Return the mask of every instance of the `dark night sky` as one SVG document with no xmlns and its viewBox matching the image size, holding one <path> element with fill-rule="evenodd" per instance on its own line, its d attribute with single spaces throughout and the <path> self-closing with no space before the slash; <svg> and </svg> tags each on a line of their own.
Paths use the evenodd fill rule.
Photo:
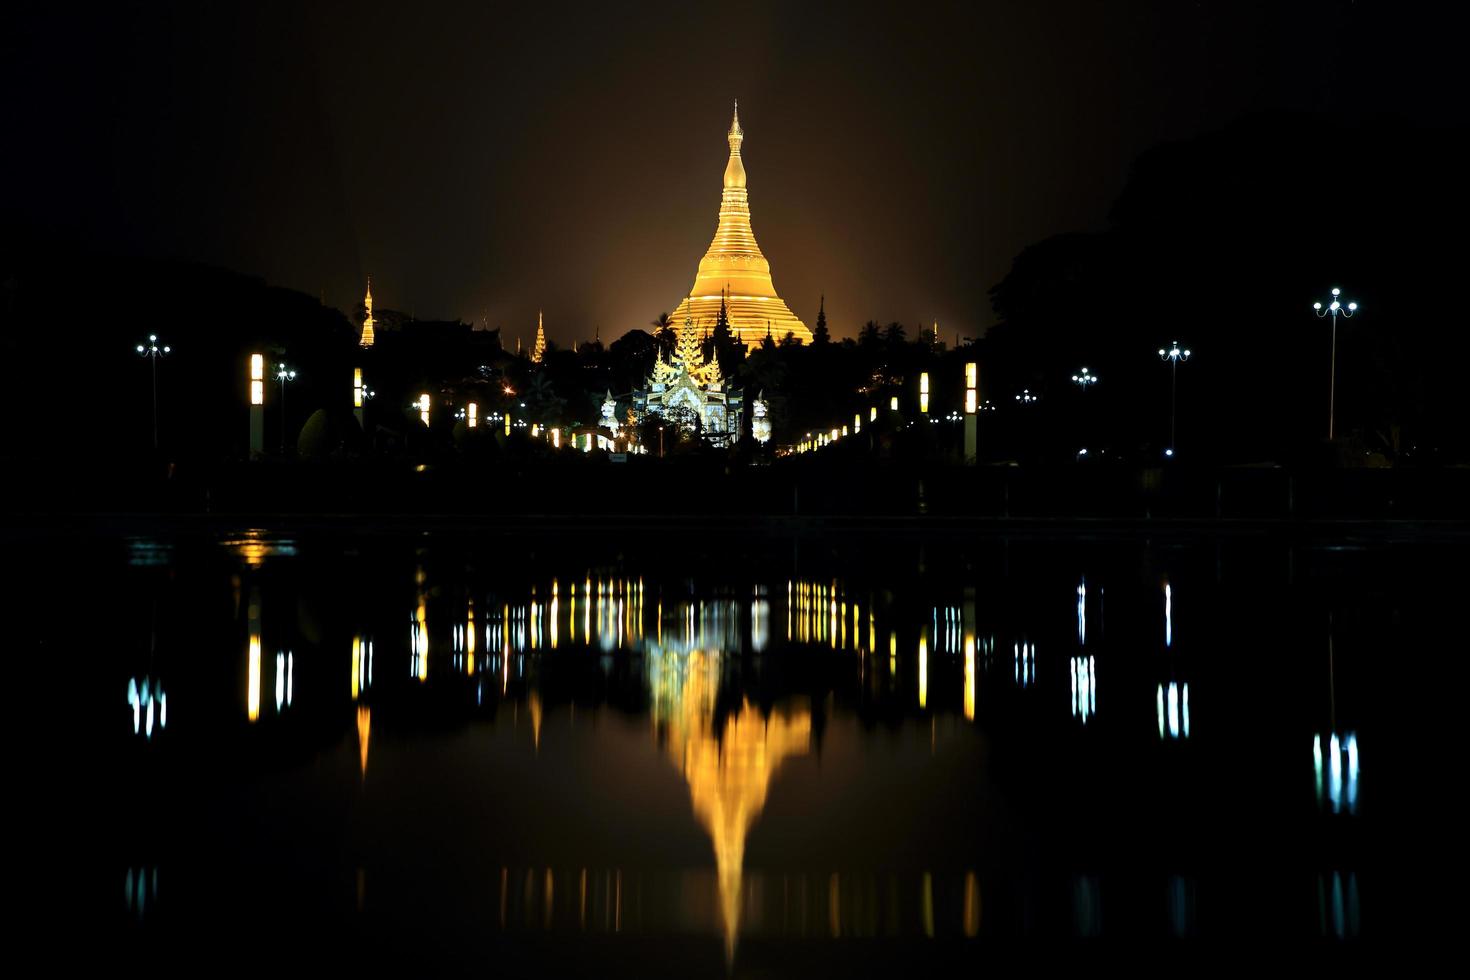
<svg viewBox="0 0 1470 980">
<path fill-rule="evenodd" d="M 1367 115 L 1391 111 L 1430 125 L 1465 121 L 1459 33 L 1433 22 L 1432 6 L 1388 2 L 984 0 L 959 4 L 521 4 L 417 3 L 113 5 L 104 14 L 45 2 L 10 17 L 2 44 L 6 133 L 3 208 L 101 251 L 179 256 L 262 276 L 350 311 L 371 271 L 379 305 L 430 317 L 488 320 L 530 340 L 539 306 L 556 341 L 614 337 L 677 305 L 715 228 L 731 98 L 741 100 L 754 226 L 784 299 L 810 324 L 822 292 L 835 335 L 850 337 L 864 320 L 939 321 L 943 335 L 973 335 L 990 323 L 986 294 L 1022 247 L 1055 233 L 1100 227 L 1138 152 L 1267 109 L 1304 109 Z"/>
</svg>

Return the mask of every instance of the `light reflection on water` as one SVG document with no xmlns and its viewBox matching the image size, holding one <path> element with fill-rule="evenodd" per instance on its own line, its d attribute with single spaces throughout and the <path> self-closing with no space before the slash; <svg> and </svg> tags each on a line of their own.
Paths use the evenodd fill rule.
<svg viewBox="0 0 1470 980">
<path fill-rule="evenodd" d="M 158 663 L 119 665 L 129 738 L 205 758 L 225 745 L 236 763 L 289 774 L 369 830 L 352 866 L 356 910 L 370 916 L 385 903 L 380 813 L 424 780 L 453 800 L 472 776 L 445 766 L 446 738 L 473 751 L 508 728 L 524 741 L 472 760 L 499 800 L 569 786 L 594 808 L 555 814 L 571 841 L 514 859 L 494 850 L 495 821 L 529 820 L 530 802 L 489 814 L 491 823 L 461 846 L 485 850 L 474 889 L 504 930 L 714 934 L 733 969 L 750 939 L 1018 935 L 1102 936 L 1147 926 L 1161 936 L 1211 935 L 1233 884 L 1210 864 L 1206 829 L 1214 826 L 1211 768 L 1246 751 L 1260 776 L 1249 808 L 1291 821 L 1356 821 L 1377 802 L 1358 752 L 1376 745 L 1351 657 L 1340 652 L 1334 667 L 1304 658 L 1264 687 L 1250 678 L 1257 668 L 1210 635 L 1244 607 L 1220 605 L 1224 587 L 1190 571 L 1084 563 L 1012 574 L 906 577 L 890 568 L 759 577 L 706 570 L 687 577 L 561 562 L 555 570 L 488 575 L 422 547 L 411 558 L 330 565 L 340 582 L 321 575 L 310 546 L 255 531 L 219 540 L 239 603 L 235 619 L 209 621 L 228 657 L 201 655 L 187 671 L 164 642 Z M 638 841 L 632 858 L 599 843 L 602 862 L 574 847 L 578 823 L 617 822 L 668 775 L 677 779 L 687 810 L 648 815 L 648 827 L 675 838 L 678 819 L 698 833 L 704 853 L 657 861 L 658 839 Z M 1335 939 L 1361 936 L 1367 927 L 1355 852 L 1304 874 L 1295 929 Z M 175 854 L 118 866 L 134 918 L 159 921 L 158 866 L 168 891 Z M 1172 846 L 1136 887 L 1110 864 L 1167 812 Z M 328 785 L 335 744 L 351 755 L 352 795 Z M 617 718 L 645 731 L 641 750 L 610 748 Z M 1290 690 L 1267 725 L 1250 699 Z M 191 560 L 169 544 L 164 565 Z M 169 721 L 159 677 L 168 677 Z M 1262 635 L 1288 629 L 1278 617 Z M 237 833 L 258 831 L 243 815 Z"/>
</svg>

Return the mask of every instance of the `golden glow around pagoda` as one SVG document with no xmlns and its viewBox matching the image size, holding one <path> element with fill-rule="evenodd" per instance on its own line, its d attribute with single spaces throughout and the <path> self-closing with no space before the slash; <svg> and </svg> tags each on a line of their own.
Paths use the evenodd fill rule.
<svg viewBox="0 0 1470 980">
<path fill-rule="evenodd" d="M 727 302 L 731 330 L 744 345 L 758 345 L 769 329 L 778 340 L 791 332 L 800 343 L 812 342 L 811 330 L 793 313 L 775 291 L 768 262 L 756 242 L 751 225 L 746 174 L 740 152 L 744 134 L 739 122 L 737 105 L 727 137 L 731 153 L 726 167 L 717 230 L 708 252 L 700 262 L 692 291 L 671 316 L 676 324 L 690 317 L 699 325 L 712 325 L 718 316 L 722 299 Z"/>
</svg>

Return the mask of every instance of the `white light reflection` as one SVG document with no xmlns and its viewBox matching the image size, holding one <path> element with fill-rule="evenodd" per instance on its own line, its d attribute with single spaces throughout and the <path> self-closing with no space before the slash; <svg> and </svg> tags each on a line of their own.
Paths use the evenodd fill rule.
<svg viewBox="0 0 1470 980">
<path fill-rule="evenodd" d="M 1094 657 L 1071 657 L 1070 664 L 1072 715 L 1080 717 L 1085 725 L 1088 718 L 1096 714 L 1096 695 L 1097 681 Z"/>
<path fill-rule="evenodd" d="M 1316 735 L 1313 745 L 1315 788 L 1318 802 L 1322 803 L 1325 789 L 1327 801 L 1334 813 L 1344 812 L 1355 814 L 1358 796 L 1359 770 L 1359 753 L 1355 732 L 1348 732 L 1341 736 L 1333 732 L 1324 744 L 1323 735 Z M 1324 761 L 1326 765 L 1326 778 L 1324 782 Z"/>
<path fill-rule="evenodd" d="M 160 731 L 167 727 L 167 698 L 159 681 L 144 677 L 140 683 L 136 678 L 130 678 L 128 686 L 127 701 L 132 713 L 134 733 L 151 739 L 155 725 L 155 717 Z"/>
<path fill-rule="evenodd" d="M 1077 587 L 1077 625 L 1079 645 L 1085 646 L 1087 626 L 1086 621 L 1086 599 L 1087 593 L 1085 579 Z"/>
<path fill-rule="evenodd" d="M 1165 643 L 1167 648 L 1172 646 L 1172 592 L 1171 585 L 1166 582 L 1164 586 Z"/>
<path fill-rule="evenodd" d="M 1167 685 L 1161 684 L 1157 687 L 1156 702 L 1160 738 L 1166 737 L 1173 739 L 1188 738 L 1190 734 L 1189 699 L 1189 683 L 1170 681 Z"/>
<path fill-rule="evenodd" d="M 1013 645 L 1015 666 L 1014 673 L 1015 682 L 1021 687 L 1027 687 L 1035 682 L 1035 656 L 1034 645 L 1028 642 L 1019 642 Z"/>
</svg>

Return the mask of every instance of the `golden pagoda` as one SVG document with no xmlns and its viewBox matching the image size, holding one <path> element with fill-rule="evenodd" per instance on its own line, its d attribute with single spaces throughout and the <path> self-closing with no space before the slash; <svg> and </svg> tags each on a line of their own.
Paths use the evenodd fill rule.
<svg viewBox="0 0 1470 980">
<path fill-rule="evenodd" d="M 371 291 L 371 280 L 369 275 L 367 279 L 367 287 L 364 302 L 366 317 L 362 328 L 360 344 L 363 348 L 368 348 L 373 346 L 375 338 L 374 331 L 375 322 L 372 311 L 373 307 L 373 301 Z"/>
<path fill-rule="evenodd" d="M 531 359 L 533 363 L 541 363 L 544 357 L 545 353 L 546 344 L 543 325 L 542 312 L 538 310 L 538 327 L 532 354 Z"/>
<path fill-rule="evenodd" d="M 699 264 L 692 292 L 671 315 L 675 323 L 687 317 L 703 323 L 713 323 L 718 315 L 722 301 L 726 301 L 732 334 L 744 345 L 758 345 L 770 326 L 779 340 L 789 332 L 801 343 L 811 343 L 813 334 L 776 293 L 767 261 L 756 242 L 750 222 L 746 173 L 740 155 L 744 135 L 738 119 L 738 100 L 727 137 L 731 153 L 725 170 L 718 226 L 711 246 Z"/>
</svg>

